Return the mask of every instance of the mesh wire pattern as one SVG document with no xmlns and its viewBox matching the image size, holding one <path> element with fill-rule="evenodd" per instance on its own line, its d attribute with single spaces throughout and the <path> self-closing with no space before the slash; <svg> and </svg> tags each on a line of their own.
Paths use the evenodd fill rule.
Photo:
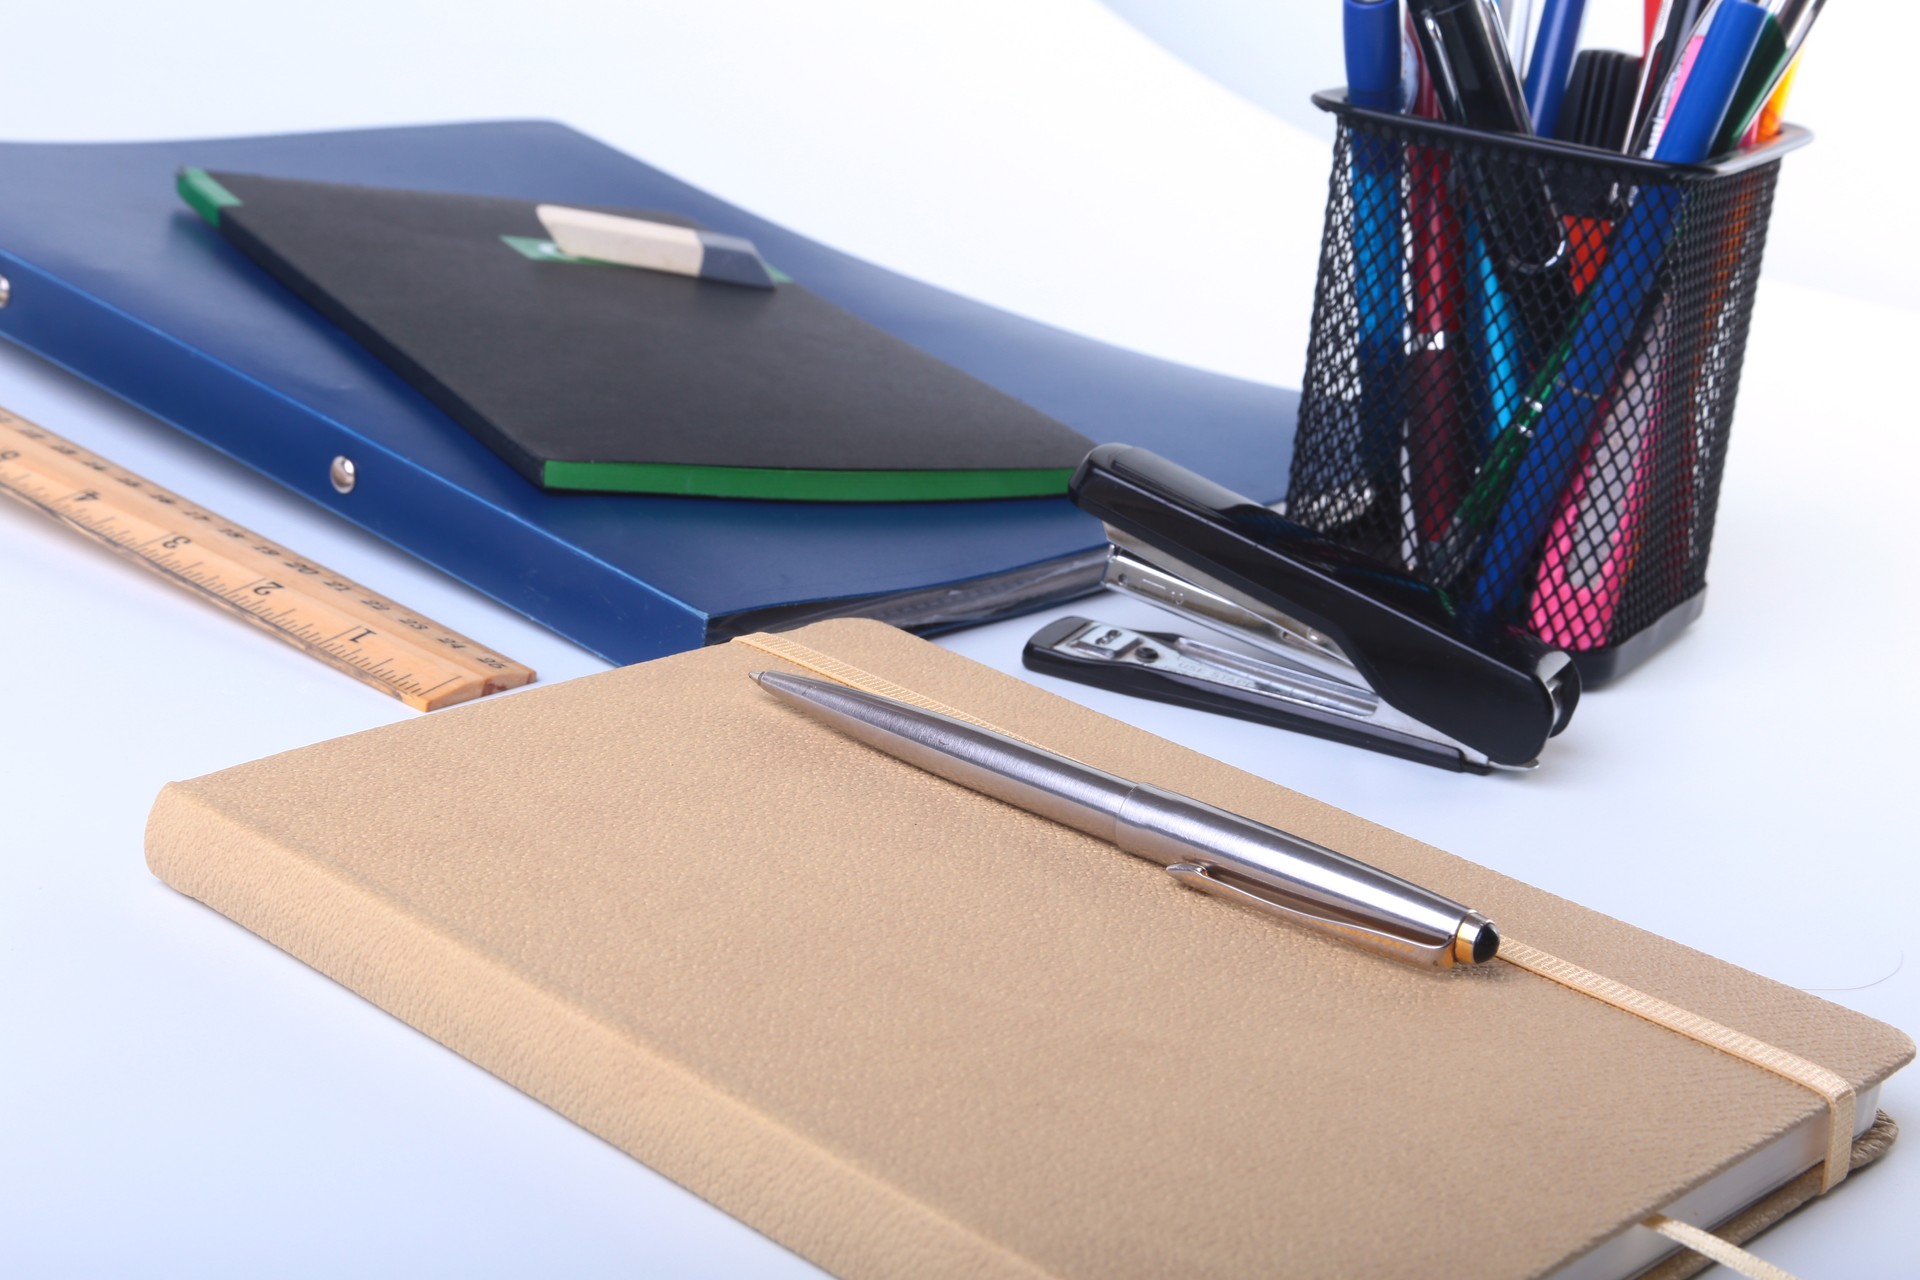
<svg viewBox="0 0 1920 1280">
<path fill-rule="evenodd" d="M 1649 165 L 1581 147 L 1471 133 L 1421 121 L 1334 108 L 1339 119 L 1287 508 L 1288 517 L 1411 572 L 1441 590 L 1469 629 L 1517 626 L 1594 664 L 1701 592 L 1779 158 L 1722 171 Z"/>
</svg>

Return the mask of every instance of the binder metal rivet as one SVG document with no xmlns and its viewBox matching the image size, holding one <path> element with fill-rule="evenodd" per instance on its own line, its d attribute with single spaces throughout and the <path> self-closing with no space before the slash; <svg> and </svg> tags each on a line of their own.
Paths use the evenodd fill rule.
<svg viewBox="0 0 1920 1280">
<path fill-rule="evenodd" d="M 329 468 L 329 478 L 333 488 L 339 493 L 344 495 L 352 492 L 357 480 L 357 471 L 354 462 L 345 456 L 336 456 L 332 461 Z"/>
</svg>

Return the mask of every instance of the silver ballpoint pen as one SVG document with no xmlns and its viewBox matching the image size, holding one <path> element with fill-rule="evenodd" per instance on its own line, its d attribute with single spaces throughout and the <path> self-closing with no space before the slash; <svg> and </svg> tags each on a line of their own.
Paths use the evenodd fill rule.
<svg viewBox="0 0 1920 1280">
<path fill-rule="evenodd" d="M 1399 960 L 1434 967 L 1486 963 L 1498 952 L 1499 936 L 1488 918 L 1449 899 L 1315 843 L 1175 792 L 1133 782 L 995 732 L 897 701 L 822 680 L 770 670 L 752 673 L 760 687 L 807 715 L 870 747 L 986 795 L 1104 840 L 1164 867 L 1182 884 L 1281 916 Z"/>
</svg>

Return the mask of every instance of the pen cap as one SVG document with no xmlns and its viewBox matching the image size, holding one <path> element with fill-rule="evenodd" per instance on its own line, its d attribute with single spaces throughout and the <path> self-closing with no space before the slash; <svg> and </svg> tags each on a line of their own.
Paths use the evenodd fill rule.
<svg viewBox="0 0 1920 1280">
<path fill-rule="evenodd" d="M 1447 120 L 1486 131 L 1531 134 L 1534 130 L 1500 15 L 1490 0 L 1409 0 L 1413 24 L 1428 72 Z"/>
<path fill-rule="evenodd" d="M 1356 104 L 1387 111 L 1398 110 L 1402 79 L 1402 35 L 1404 28 L 1399 0 L 1342 0 L 1345 62 L 1349 93 Z"/>
<path fill-rule="evenodd" d="M 1409 575 L 1440 595 L 1470 635 L 1514 627 L 1573 654 L 1588 687 L 1607 682 L 1659 649 L 1702 610 L 1720 481 L 1781 156 L 1810 137 L 1790 125 L 1776 141 L 1702 165 L 1674 165 L 1579 146 L 1359 108 L 1337 94 L 1315 99 L 1338 120 L 1320 267 L 1285 509 L 1288 519 Z M 1722 10 L 1740 14 L 1746 0 L 1724 0 Z M 1680 121 L 1690 137 L 1714 128 Z"/>
</svg>

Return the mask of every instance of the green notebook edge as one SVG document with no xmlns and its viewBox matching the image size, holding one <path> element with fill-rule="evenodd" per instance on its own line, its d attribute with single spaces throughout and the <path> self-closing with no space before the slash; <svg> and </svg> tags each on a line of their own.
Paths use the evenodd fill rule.
<svg viewBox="0 0 1920 1280">
<path fill-rule="evenodd" d="M 813 470 L 718 467 L 620 462 L 547 461 L 543 464 L 543 484 L 547 489 L 747 499 L 859 502 L 944 501 L 1058 496 L 1066 492 L 1073 468 L 977 471 L 887 470 Z"/>
</svg>

